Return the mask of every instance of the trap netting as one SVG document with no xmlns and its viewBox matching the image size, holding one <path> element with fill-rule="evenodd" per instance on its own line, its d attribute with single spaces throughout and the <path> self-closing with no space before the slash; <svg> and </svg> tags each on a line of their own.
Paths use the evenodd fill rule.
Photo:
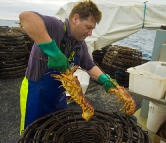
<svg viewBox="0 0 166 143">
<path fill-rule="evenodd" d="M 109 74 L 111 77 L 112 78 L 116 79 L 118 83 L 126 88 L 128 87 L 129 83 L 129 75 L 126 71 L 128 68 L 140 65 L 142 64 L 142 52 L 136 49 L 131 48 L 129 47 L 116 45 L 104 47 L 104 51 L 103 49 L 99 50 L 97 50 L 92 53 L 94 61 L 97 62 L 97 63 L 105 73 Z"/>
<path fill-rule="evenodd" d="M 151 139 L 149 137 L 148 132 L 142 130 L 140 126 L 133 119 L 128 116 L 114 112 L 109 113 L 97 110 L 95 110 L 95 113 L 91 120 L 87 122 L 82 118 L 82 111 L 79 109 L 65 109 L 67 110 L 62 110 L 48 115 L 37 120 L 28 126 L 23 133 L 18 143 L 123 143 L 121 142 L 130 143 L 151 143 Z"/>
<path fill-rule="evenodd" d="M 29 56 L 28 50 L 29 51 L 31 50 L 30 46 L 31 47 L 33 42 L 21 28 L 4 26 L 0 26 L 0 79 L 14 78 L 17 77 L 21 76 L 25 74 L 25 69 L 26 69 Z"/>
</svg>

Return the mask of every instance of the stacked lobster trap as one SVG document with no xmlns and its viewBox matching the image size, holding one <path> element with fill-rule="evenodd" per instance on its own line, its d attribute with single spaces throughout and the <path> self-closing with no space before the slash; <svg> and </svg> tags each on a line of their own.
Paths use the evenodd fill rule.
<svg viewBox="0 0 166 143">
<path fill-rule="evenodd" d="M 81 112 L 82 113 L 80 109 L 66 109 L 48 115 L 41 118 L 37 120 L 28 126 L 27 126 L 18 142 L 19 143 L 31 143 L 29 142 L 38 143 L 40 142 L 45 143 L 123 143 L 121 142 L 130 143 L 152 143 L 150 138 L 147 132 L 141 129 L 141 127 L 132 119 L 125 115 L 114 112 L 106 112 L 95 110 L 94 115 L 89 122 L 85 121 L 81 116 Z"/>
<path fill-rule="evenodd" d="M 126 71 L 128 68 L 137 66 L 142 64 L 142 52 L 136 49 L 133 49 L 129 47 L 123 46 L 114 45 L 112 46 L 107 46 L 106 52 L 105 52 L 104 56 L 102 55 L 101 61 L 102 61 L 99 65 L 103 71 L 111 76 L 111 78 L 112 78 L 116 79 L 118 83 L 126 88 L 129 86 L 129 73 L 126 72 Z M 94 57 L 95 51 L 92 53 L 94 61 L 96 61 L 97 63 L 95 56 Z M 100 50 L 103 51 L 103 50 L 104 49 Z"/>
<path fill-rule="evenodd" d="M 104 56 L 109 48 L 109 46 L 107 46 L 102 48 L 100 49 L 102 50 L 96 50 L 92 52 L 93 59 L 96 64 L 100 67 L 102 66 L 102 60 Z"/>
<path fill-rule="evenodd" d="M 0 29 L 0 79 L 6 79 L 19 77 L 24 75 L 25 73 L 25 69 L 26 69 L 29 56 L 29 53 L 26 51 L 30 51 L 33 42 L 21 28 L 17 27 L 11 27 L 11 28 L 7 26 L 1 26 Z"/>
</svg>

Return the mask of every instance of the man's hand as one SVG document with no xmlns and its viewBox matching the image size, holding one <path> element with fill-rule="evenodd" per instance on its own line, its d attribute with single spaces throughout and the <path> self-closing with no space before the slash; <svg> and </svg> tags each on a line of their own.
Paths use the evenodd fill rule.
<svg viewBox="0 0 166 143">
<path fill-rule="evenodd" d="M 114 84 L 110 81 L 110 76 L 107 74 L 101 74 L 98 78 L 98 82 L 104 85 L 104 88 L 107 93 L 110 88 L 115 88 Z M 117 82 L 114 78 L 113 80 L 117 83 Z"/>
<path fill-rule="evenodd" d="M 59 71 L 64 72 L 67 70 L 65 69 L 70 69 L 70 67 L 68 61 L 66 57 L 63 53 L 60 54 L 54 57 L 50 56 L 48 58 L 48 64 L 47 65 L 49 69 L 55 69 Z"/>
<path fill-rule="evenodd" d="M 48 65 L 47 63 L 48 68 L 57 70 L 61 72 L 65 72 L 67 69 L 71 69 L 70 68 L 67 58 L 60 50 L 56 44 L 54 40 L 51 42 L 50 42 L 39 44 L 38 45 L 44 53 L 48 55 Z"/>
</svg>

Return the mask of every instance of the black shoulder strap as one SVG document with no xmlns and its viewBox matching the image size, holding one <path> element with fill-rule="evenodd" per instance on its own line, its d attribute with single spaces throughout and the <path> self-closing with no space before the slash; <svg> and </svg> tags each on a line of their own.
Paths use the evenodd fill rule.
<svg viewBox="0 0 166 143">
<path fill-rule="evenodd" d="M 65 37 L 66 31 L 66 25 L 67 24 L 63 23 L 64 31 L 64 35 L 60 45 L 60 50 L 61 48 L 62 53 L 64 53 L 66 45 Z"/>
<path fill-rule="evenodd" d="M 67 24 L 63 23 L 64 29 L 64 35 L 60 45 L 60 50 L 61 48 L 62 53 L 64 53 L 67 43 L 65 39 L 66 29 L 66 25 Z M 69 60 L 73 59 L 74 55 L 77 55 L 75 56 L 80 57 L 80 47 L 78 47 L 73 51 L 71 52 L 69 57 L 68 60 L 71 61 Z"/>
</svg>

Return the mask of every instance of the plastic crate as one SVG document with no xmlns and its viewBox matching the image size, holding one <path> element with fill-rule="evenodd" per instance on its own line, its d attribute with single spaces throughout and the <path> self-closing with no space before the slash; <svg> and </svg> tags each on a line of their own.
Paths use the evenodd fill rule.
<svg viewBox="0 0 166 143">
<path fill-rule="evenodd" d="M 146 96 L 157 99 L 161 99 L 163 97 L 166 90 L 166 62 L 156 61 L 151 61 L 146 63 L 135 67 L 130 67 L 132 68 L 127 69 L 127 71 L 129 74 L 129 89 L 132 93 L 133 92 Z"/>
</svg>

